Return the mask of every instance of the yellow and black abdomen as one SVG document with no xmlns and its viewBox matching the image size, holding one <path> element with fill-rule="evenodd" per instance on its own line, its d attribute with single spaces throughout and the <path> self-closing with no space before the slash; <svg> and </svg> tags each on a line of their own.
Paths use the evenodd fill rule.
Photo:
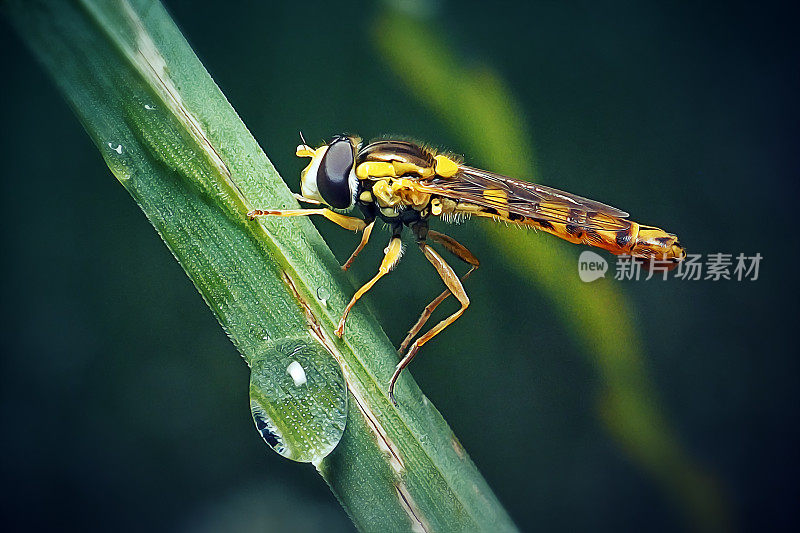
<svg viewBox="0 0 800 533">
<path fill-rule="evenodd" d="M 645 226 L 632 223 L 637 226 L 637 232 L 635 242 L 631 249 L 630 255 L 640 257 L 669 260 L 676 262 L 681 261 L 686 257 L 686 251 L 681 245 L 676 235 L 665 231 L 659 228 L 650 226 Z"/>
<path fill-rule="evenodd" d="M 490 209 L 480 206 L 468 206 L 460 203 L 458 210 L 528 227 L 534 227 L 575 244 L 583 244 L 600 248 L 617 255 L 628 255 L 644 259 L 652 259 L 676 262 L 683 260 L 687 254 L 675 235 L 656 227 L 641 225 L 626 219 L 598 213 L 587 219 L 585 213 L 571 214 L 564 212 L 562 217 L 555 217 L 548 219 L 520 215 L 500 209 Z M 565 221 L 557 221 L 561 218 Z"/>
<path fill-rule="evenodd" d="M 574 224 L 554 222 L 534 218 L 524 217 L 523 221 L 509 220 L 512 222 L 527 226 L 535 227 L 573 243 L 589 245 L 603 249 L 617 255 L 628 255 L 644 259 L 653 259 L 677 262 L 683 260 L 686 254 L 679 242 L 677 236 L 655 227 L 642 225 L 625 219 L 618 219 L 614 221 L 615 229 L 593 229 Z"/>
</svg>

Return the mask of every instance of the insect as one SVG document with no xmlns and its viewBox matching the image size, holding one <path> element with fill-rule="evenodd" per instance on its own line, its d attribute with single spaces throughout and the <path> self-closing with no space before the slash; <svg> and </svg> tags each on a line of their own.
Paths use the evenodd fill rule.
<svg viewBox="0 0 800 533">
<path fill-rule="evenodd" d="M 389 397 L 395 405 L 394 386 L 401 372 L 413 359 L 421 347 L 460 317 L 471 303 L 461 283 L 480 265 L 478 259 L 465 247 L 452 238 L 429 228 L 429 219 L 439 217 L 446 221 L 476 216 L 539 229 L 571 242 L 599 247 L 615 254 L 623 254 L 646 260 L 658 260 L 678 264 L 686 255 L 676 236 L 655 227 L 641 225 L 627 219 L 628 213 L 602 203 L 548 187 L 514 179 L 465 165 L 457 157 L 405 140 L 378 140 L 364 145 L 358 137 L 338 134 L 327 144 L 314 149 L 301 136 L 302 143 L 297 147 L 296 156 L 312 158 L 301 174 L 301 195 L 296 195 L 300 201 L 321 206 L 317 208 L 289 210 L 254 210 L 248 214 L 251 219 L 261 216 L 283 217 L 320 215 L 346 229 L 363 232 L 360 242 L 342 268 L 346 271 L 367 243 L 377 220 L 383 220 L 391 229 L 391 237 L 377 274 L 356 292 L 346 307 L 334 334 L 343 335 L 348 314 L 358 300 L 398 263 L 402 253 L 401 234 L 406 227 L 411 230 L 421 251 L 434 267 L 447 289 L 426 307 L 400 346 L 401 358 L 389 382 Z M 438 305 L 452 294 L 459 301 L 460 308 L 413 341 Z M 469 265 L 469 270 L 460 278 L 431 244 L 436 243 Z M 357 207 L 364 218 L 348 216 L 338 212 Z"/>
</svg>

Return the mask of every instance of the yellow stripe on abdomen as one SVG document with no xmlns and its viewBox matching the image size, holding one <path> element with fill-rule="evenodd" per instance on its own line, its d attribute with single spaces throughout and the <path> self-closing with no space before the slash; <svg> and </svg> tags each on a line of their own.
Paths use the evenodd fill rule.
<svg viewBox="0 0 800 533">
<path fill-rule="evenodd" d="M 583 225 L 558 222 L 532 217 L 523 217 L 518 215 L 491 211 L 482 208 L 480 212 L 474 214 L 523 226 L 536 228 L 573 243 L 597 247 L 618 255 L 629 255 L 645 259 L 665 260 L 676 262 L 683 260 L 687 254 L 675 235 L 656 227 L 640 225 L 634 222 L 605 215 L 596 215 L 591 219 L 598 222 L 600 217 L 608 218 L 607 222 L 621 227 L 617 230 L 604 230 L 588 229 Z"/>
</svg>

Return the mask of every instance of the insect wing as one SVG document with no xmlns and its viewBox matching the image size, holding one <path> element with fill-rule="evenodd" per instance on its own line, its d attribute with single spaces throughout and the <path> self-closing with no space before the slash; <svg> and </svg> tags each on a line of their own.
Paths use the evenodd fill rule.
<svg viewBox="0 0 800 533">
<path fill-rule="evenodd" d="M 592 230 L 619 230 L 629 227 L 629 222 L 622 220 L 628 217 L 628 213 L 596 201 L 552 188 L 528 182 L 513 179 L 494 173 L 462 165 L 459 173 L 451 178 L 436 178 L 419 181 L 420 190 L 426 192 L 496 210 L 500 214 L 516 215 L 550 222 L 573 225 Z"/>
</svg>

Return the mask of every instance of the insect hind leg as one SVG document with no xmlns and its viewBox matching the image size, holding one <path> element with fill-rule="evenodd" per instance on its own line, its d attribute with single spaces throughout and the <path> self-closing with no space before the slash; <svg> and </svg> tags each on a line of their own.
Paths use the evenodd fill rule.
<svg viewBox="0 0 800 533">
<path fill-rule="evenodd" d="M 478 268 L 480 264 L 478 259 L 464 246 L 450 236 L 432 230 L 428 230 L 427 237 L 440 244 L 451 253 L 472 267 L 460 278 L 462 283 Z M 452 294 L 449 289 L 445 289 L 441 294 L 426 306 L 418 319 L 412 327 L 398 349 L 398 353 L 403 354 L 410 343 L 423 327 L 437 307 Z"/>
<path fill-rule="evenodd" d="M 401 372 L 413 359 L 421 346 L 434 337 L 460 317 L 469 305 L 470 301 L 458 277 L 453 270 L 441 256 L 431 247 L 423 241 L 418 243 L 424 255 L 429 261 L 434 266 L 450 292 L 459 300 L 461 307 L 454 313 L 440 322 L 416 340 L 398 364 L 391 378 L 389 386 L 389 397 L 393 404 L 397 405 L 394 395 L 394 386 Z"/>
</svg>

